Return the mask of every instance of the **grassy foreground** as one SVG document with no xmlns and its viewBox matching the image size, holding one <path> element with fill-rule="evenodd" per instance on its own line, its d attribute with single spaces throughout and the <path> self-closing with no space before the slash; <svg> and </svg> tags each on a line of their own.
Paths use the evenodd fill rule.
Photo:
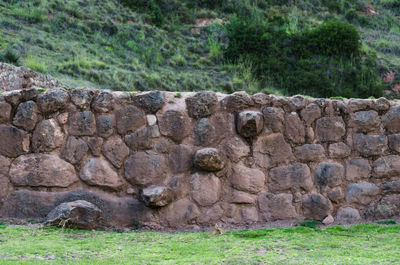
<svg viewBox="0 0 400 265">
<path fill-rule="evenodd" d="M 96 232 L 72 230 L 63 230 L 52 228 L 41 228 L 0 225 L 0 264 L 400 264 L 400 226 L 358 225 L 348 228 L 336 226 L 323 229 L 313 229 L 302 227 L 279 229 L 265 229 L 250 231 L 228 232 L 219 236 L 208 233 L 158 233 L 152 232 L 138 233 Z"/>
</svg>

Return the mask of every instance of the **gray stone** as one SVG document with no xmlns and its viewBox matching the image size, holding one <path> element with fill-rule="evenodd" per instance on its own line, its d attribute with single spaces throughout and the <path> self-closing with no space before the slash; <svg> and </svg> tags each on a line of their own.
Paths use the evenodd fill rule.
<svg viewBox="0 0 400 265">
<path fill-rule="evenodd" d="M 210 206 L 217 202 L 220 197 L 221 183 L 218 177 L 217 177 L 211 173 L 194 173 L 191 178 L 191 193 L 193 200 L 201 206 Z"/>
<path fill-rule="evenodd" d="M 28 131 L 30 131 L 34 129 L 37 121 L 38 120 L 37 109 L 36 103 L 32 101 L 28 101 L 23 103 L 19 104 L 18 108 L 13 120 L 13 124 L 18 127 L 19 127 Z"/>
<path fill-rule="evenodd" d="M 329 200 L 320 194 L 311 194 L 306 198 L 302 201 L 302 205 L 303 215 L 308 219 L 313 220 L 317 220 L 321 221 L 325 219 L 330 213 L 332 208 L 332 206 Z"/>
<path fill-rule="evenodd" d="M 44 113 L 50 113 L 55 112 L 64 108 L 65 108 L 69 98 L 68 92 L 62 89 L 53 89 L 45 92 L 39 95 L 37 99 L 37 103 L 38 105 L 40 110 Z"/>
<path fill-rule="evenodd" d="M 350 203 L 358 203 L 362 205 L 368 205 L 374 198 L 376 196 L 379 194 L 379 189 L 375 184 L 371 183 L 363 182 L 359 182 L 361 183 L 357 183 L 349 184 L 347 187 L 345 197 L 347 202 Z"/>
<path fill-rule="evenodd" d="M 362 179 L 367 179 L 370 175 L 371 171 L 371 167 L 368 161 L 368 160 L 360 158 L 354 158 L 350 160 L 349 160 L 346 165 L 346 179 L 349 181 L 356 181 Z"/>
<path fill-rule="evenodd" d="M 389 135 L 388 137 L 389 145 L 390 149 L 391 149 L 399 153 L 400 153 L 400 134 L 395 134 L 393 135 Z"/>
<path fill-rule="evenodd" d="M 265 126 L 269 129 L 276 133 L 279 132 L 283 132 L 284 112 L 281 108 L 272 107 L 268 107 L 263 109 L 264 121 Z"/>
<path fill-rule="evenodd" d="M 107 161 L 101 158 L 90 158 L 80 171 L 80 178 L 85 182 L 90 185 L 110 188 L 116 190 L 117 190 L 121 187 L 123 183 L 121 178 L 119 177 L 117 173 Z"/>
<path fill-rule="evenodd" d="M 258 205 L 261 213 L 266 221 L 270 221 L 283 220 L 293 219 L 298 217 L 296 210 L 292 202 L 293 198 L 292 194 L 286 194 L 284 193 L 275 195 L 270 193 L 261 193 L 258 197 Z"/>
<path fill-rule="evenodd" d="M 303 123 L 300 119 L 297 113 L 293 112 L 287 115 L 286 114 L 285 125 L 285 133 L 287 138 L 294 143 L 296 143 L 301 144 L 305 142 L 305 137 L 306 133 L 305 132 L 305 128 Z"/>
<path fill-rule="evenodd" d="M 197 124 L 194 130 L 195 135 L 194 136 L 195 140 L 195 144 L 199 146 L 208 146 L 212 144 L 216 141 L 217 135 L 217 133 L 215 127 L 210 123 L 209 119 L 205 118 L 202 118 Z"/>
<path fill-rule="evenodd" d="M 400 106 L 398 105 L 390 108 L 390 109 L 382 118 L 382 122 L 387 131 L 391 133 L 400 133 Z"/>
<path fill-rule="evenodd" d="M 373 135 L 355 134 L 354 137 L 354 149 L 362 155 L 367 157 L 370 156 L 383 155 L 386 151 L 388 148 L 387 143 L 388 145 L 388 141 L 386 136 L 384 135 Z"/>
<path fill-rule="evenodd" d="M 64 140 L 64 135 L 60 127 L 55 119 L 51 119 L 47 120 L 43 120 L 37 125 L 32 137 L 32 147 L 34 152 L 49 152 L 61 146 Z"/>
<path fill-rule="evenodd" d="M 357 132 L 369 132 L 377 130 L 379 128 L 381 121 L 379 116 L 377 112 L 372 110 L 368 110 L 370 111 L 364 111 L 356 112 L 352 117 L 352 124 L 355 128 Z"/>
<path fill-rule="evenodd" d="M 307 126 L 309 126 L 317 119 L 321 117 L 321 110 L 317 104 L 313 103 L 307 105 L 307 107 L 301 111 L 301 116 L 302 118 L 305 122 Z"/>
<path fill-rule="evenodd" d="M 96 112 L 105 113 L 110 111 L 113 110 L 114 106 L 114 99 L 113 94 L 108 91 L 101 91 L 96 97 L 92 105 L 93 108 Z"/>
<path fill-rule="evenodd" d="M 94 92 L 94 91 L 88 88 L 84 87 L 79 87 L 81 88 L 76 88 L 72 90 L 70 94 L 71 98 L 71 101 L 78 107 L 82 109 L 86 109 L 90 107 L 92 101 L 95 93 Z"/>
<path fill-rule="evenodd" d="M 348 103 L 348 105 L 351 111 L 355 112 L 356 111 L 364 110 L 370 108 L 371 105 L 373 101 L 368 99 L 350 99 Z"/>
<path fill-rule="evenodd" d="M 180 143 L 189 133 L 189 121 L 187 115 L 179 111 L 175 110 L 169 110 L 164 113 L 158 118 L 159 122 L 159 127 L 161 134 L 170 138 L 174 141 Z"/>
<path fill-rule="evenodd" d="M 5 102 L 0 102 L 0 123 L 5 123 L 9 121 L 11 117 L 11 113 L 12 109 L 11 105 Z"/>
<path fill-rule="evenodd" d="M 249 138 L 254 137 L 260 134 L 263 128 L 263 117 L 261 113 L 260 112 L 252 111 L 241 111 L 237 116 L 236 122 L 236 126 L 237 132 L 241 135 L 246 138 Z"/>
<path fill-rule="evenodd" d="M 142 127 L 133 133 L 130 134 L 125 136 L 125 141 L 131 150 L 137 151 L 138 150 L 146 150 L 151 149 L 153 141 L 152 140 L 152 133 L 151 128 L 146 127 Z"/>
<path fill-rule="evenodd" d="M 137 94 L 136 93 L 133 99 L 133 100 L 136 106 L 137 106 L 145 110 L 146 113 L 155 113 L 163 107 L 164 103 L 164 99 L 163 94 L 159 91 L 151 91 L 143 93 Z"/>
<path fill-rule="evenodd" d="M 375 100 L 374 100 L 371 107 L 376 110 L 379 111 L 385 111 L 389 109 L 390 108 L 390 104 L 389 100 L 383 97 L 380 98 Z"/>
<path fill-rule="evenodd" d="M 29 150 L 30 143 L 30 139 L 29 135 L 24 131 L 17 129 L 16 127 L 4 124 L 0 124 L 0 155 L 5 155 L 3 156 L 14 158 L 20 155 L 27 153 Z"/>
<path fill-rule="evenodd" d="M 116 115 L 117 123 L 117 129 L 119 134 L 123 135 L 135 131 L 146 124 L 146 121 L 145 116 L 143 111 L 136 107 L 131 105 L 130 105 L 118 110 Z"/>
<path fill-rule="evenodd" d="M 350 207 L 343 207 L 339 209 L 338 208 L 336 220 L 337 219 L 340 222 L 349 223 L 353 223 L 358 221 L 362 218 L 361 217 L 359 213 L 358 210 L 355 209 Z"/>
<path fill-rule="evenodd" d="M 399 216 L 400 212 L 400 194 L 393 194 L 383 197 L 375 206 L 374 212 L 375 218 L 382 219 L 387 219 Z"/>
<path fill-rule="evenodd" d="M 342 142 L 338 142 L 340 143 L 334 143 L 329 145 L 329 156 L 333 158 L 343 158 L 348 157 L 351 153 L 351 149 L 349 146 Z"/>
<path fill-rule="evenodd" d="M 382 186 L 382 190 L 386 193 L 400 193 L 400 181 L 396 180 L 398 181 L 393 181 L 384 183 Z"/>
<path fill-rule="evenodd" d="M 328 187 L 333 187 L 337 186 L 341 184 L 344 177 L 344 169 L 342 165 L 338 163 L 334 162 L 322 162 L 317 165 L 314 176 L 315 176 L 315 182 L 319 187 L 322 191 L 325 187 L 330 186 Z"/>
<path fill-rule="evenodd" d="M 223 100 L 222 98 L 221 104 L 224 109 L 230 112 L 239 111 L 254 105 L 254 103 L 250 96 L 245 92 L 243 91 L 239 91 L 241 92 L 236 92 L 230 95 L 227 95 Z"/>
<path fill-rule="evenodd" d="M 373 165 L 375 176 L 379 178 L 397 176 L 400 172 L 400 156 L 394 155 L 390 155 L 388 156 L 382 157 L 374 161 Z"/>
<path fill-rule="evenodd" d="M 102 147 L 103 143 L 104 140 L 101 138 L 96 136 L 94 137 L 86 137 L 86 140 L 85 140 L 90 150 L 94 156 L 100 156 L 101 154 Z"/>
<path fill-rule="evenodd" d="M 143 189 L 141 193 L 141 198 L 148 207 L 161 207 L 165 206 L 171 202 L 173 198 L 173 196 L 172 192 L 168 187 L 162 186 L 150 186 L 150 187 Z"/>
<path fill-rule="evenodd" d="M 297 158 L 302 162 L 317 161 L 321 160 L 325 158 L 325 151 L 322 145 L 318 144 L 306 144 L 302 146 L 300 146 L 295 148 L 295 152 L 294 153 Z"/>
<path fill-rule="evenodd" d="M 317 120 L 316 125 L 316 133 L 318 141 L 323 142 L 333 142 L 341 140 L 344 135 L 345 135 L 346 131 L 345 123 L 344 122 L 342 118 L 343 117 L 336 116 L 338 117 L 323 117 Z"/>
<path fill-rule="evenodd" d="M 207 91 L 196 92 L 193 96 L 191 96 L 185 99 L 186 105 L 187 110 L 190 117 L 198 119 L 199 118 L 204 118 L 214 114 L 218 105 L 218 100 L 217 96 L 215 92 Z"/>
<path fill-rule="evenodd" d="M 110 115 L 104 114 L 105 115 L 101 115 L 97 116 L 96 122 L 97 128 L 97 132 L 99 136 L 106 138 L 110 137 L 114 132 L 115 124 L 115 120 L 114 115 Z"/>
<path fill-rule="evenodd" d="M 297 189 L 301 188 L 307 191 L 311 191 L 313 184 L 310 174 L 310 170 L 308 166 L 304 164 L 297 163 L 292 165 L 276 167 L 271 169 L 269 175 L 269 189 L 271 192 L 284 191 L 293 188 Z"/>
<path fill-rule="evenodd" d="M 89 136 L 93 135 L 96 131 L 96 123 L 94 114 L 90 111 L 83 111 L 81 112 L 77 112 L 70 115 L 69 120 L 69 134 L 75 136 Z"/>
<path fill-rule="evenodd" d="M 102 225 L 103 213 L 98 207 L 91 203 L 83 200 L 79 200 L 71 202 L 66 202 L 59 205 L 50 212 L 46 217 L 44 221 L 45 225 L 49 225 L 62 227 L 91 230 L 98 228 Z"/>
<path fill-rule="evenodd" d="M 67 161 L 73 164 L 75 164 L 79 163 L 86 154 L 87 153 L 89 148 L 85 141 L 79 138 L 73 137 L 75 136 L 69 136 L 66 143 L 64 146 L 61 151 L 61 156 Z"/>
<path fill-rule="evenodd" d="M 343 198 L 344 200 L 344 193 L 343 193 L 341 188 L 340 187 L 336 187 L 327 192 L 327 195 L 330 200 L 336 203 L 339 203 Z"/>
<path fill-rule="evenodd" d="M 129 149 L 125 144 L 120 137 L 113 137 L 111 138 L 110 138 L 103 144 L 102 151 L 105 156 L 115 167 L 120 168 L 123 164 L 125 159 L 129 154 Z"/>
<path fill-rule="evenodd" d="M 214 148 L 205 148 L 200 150 L 199 150 L 195 153 L 194 160 L 194 164 L 200 169 L 207 171 L 218 171 L 224 168 L 225 164 L 224 160 L 218 150 Z"/>
</svg>

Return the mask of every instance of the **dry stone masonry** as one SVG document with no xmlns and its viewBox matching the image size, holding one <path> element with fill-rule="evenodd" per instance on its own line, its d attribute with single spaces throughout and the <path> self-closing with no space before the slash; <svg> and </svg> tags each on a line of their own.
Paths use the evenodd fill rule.
<svg viewBox="0 0 400 265">
<path fill-rule="evenodd" d="M 212 92 L 184 93 L 178 98 L 174 93 L 156 91 L 140 93 L 102 91 L 85 88 L 64 89 L 55 87 L 46 91 L 22 84 L 20 90 L 5 91 L 0 96 L 0 218 L 45 220 L 50 224 L 70 222 L 81 228 L 145 226 L 154 229 L 172 228 L 181 229 L 212 226 L 216 223 L 239 227 L 251 224 L 264 224 L 268 222 L 307 219 L 343 223 L 365 220 L 394 218 L 400 215 L 400 106 L 383 98 L 339 100 L 315 99 L 298 96 L 288 98 L 262 94 L 249 95 L 243 92 L 226 95 Z"/>
</svg>

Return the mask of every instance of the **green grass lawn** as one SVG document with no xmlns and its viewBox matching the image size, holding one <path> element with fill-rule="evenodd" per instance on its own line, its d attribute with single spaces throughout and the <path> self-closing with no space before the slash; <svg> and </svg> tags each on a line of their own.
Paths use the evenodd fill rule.
<svg viewBox="0 0 400 265">
<path fill-rule="evenodd" d="M 313 229 L 302 227 L 265 229 L 250 231 L 227 232 L 219 236 L 208 233 L 178 233 L 132 232 L 128 233 L 106 232 L 97 232 L 30 227 L 0 225 L 0 264 L 400 264 L 400 225 L 389 226 L 375 225 L 357 225 L 347 228 L 336 226 L 323 229 Z"/>
</svg>

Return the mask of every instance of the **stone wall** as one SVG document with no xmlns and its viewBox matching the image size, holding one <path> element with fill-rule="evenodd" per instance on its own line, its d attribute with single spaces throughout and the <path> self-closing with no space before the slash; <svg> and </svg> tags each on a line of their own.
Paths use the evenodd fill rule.
<svg viewBox="0 0 400 265">
<path fill-rule="evenodd" d="M 105 225 L 118 227 L 145 226 L 152 228 L 175 228 L 208 227 L 217 223 L 236 227 L 256 223 L 261 224 L 282 220 L 324 219 L 331 214 L 336 222 L 355 222 L 360 220 L 394 218 L 400 213 L 400 106 L 383 98 L 371 100 L 352 99 L 343 101 L 339 100 L 315 99 L 298 96 L 288 98 L 262 94 L 250 96 L 242 92 L 226 95 L 207 92 L 177 94 L 158 91 L 136 94 L 76 88 L 71 90 L 55 89 L 44 91 L 32 88 L 1 93 L 0 98 L 0 218 L 43 220 L 52 209 L 61 203 L 79 200 L 89 201 L 101 209 Z"/>
</svg>

